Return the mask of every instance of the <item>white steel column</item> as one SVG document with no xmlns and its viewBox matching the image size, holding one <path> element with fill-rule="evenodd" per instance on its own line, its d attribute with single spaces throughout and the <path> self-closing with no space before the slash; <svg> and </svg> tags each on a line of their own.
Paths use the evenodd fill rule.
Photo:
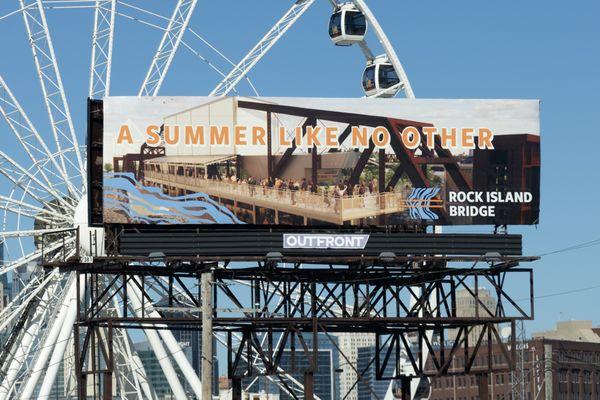
<svg viewBox="0 0 600 400">
<path fill-rule="evenodd" d="M 74 279 L 74 273 L 71 273 L 69 284 L 65 291 L 65 295 L 61 304 L 61 309 L 53 323 L 43 343 L 40 351 L 29 373 L 29 375 L 21 389 L 20 399 L 31 399 L 35 388 L 40 377 L 44 371 L 44 368 L 53 349 L 56 344 L 61 329 L 64 325 L 68 315 L 73 313 L 76 314 L 76 301 L 74 301 L 76 296 L 76 279 Z M 53 367 L 50 364 L 49 368 Z"/>
<path fill-rule="evenodd" d="M 46 373 L 42 382 L 38 396 L 38 399 L 48 399 L 51 393 L 60 364 L 63 360 L 64 356 L 69 340 L 73 333 L 73 327 L 77 317 L 76 280 L 73 280 L 74 284 L 72 286 L 74 293 L 69 296 L 70 301 L 69 308 L 59 332 L 48 366 Z M 86 281 L 82 278 L 79 283 L 80 296 L 83 300 L 85 289 Z"/>
<path fill-rule="evenodd" d="M 201 382 L 189 361 L 170 330 L 160 329 L 158 331 L 160 336 L 170 352 L 197 398 L 199 400 L 202 398 L 202 387 Z M 136 314 L 141 317 L 141 298 L 142 294 L 136 285 L 131 285 L 132 300 L 139 303 L 139 307 L 135 306 Z M 160 314 L 150 306 L 149 308 L 147 305 L 145 312 L 151 318 L 161 318 Z M 159 325 L 159 327 L 166 328 L 166 325 Z M 144 331 L 149 331 L 149 329 Z"/>
<path fill-rule="evenodd" d="M 144 329 L 144 331 L 156 356 L 168 382 L 177 400 L 186 400 L 187 396 L 170 361 L 169 356 L 165 350 L 156 330 L 148 329 Z M 135 285 L 130 285 L 129 295 L 128 297 L 137 316 L 141 317 L 142 302 L 139 296 L 140 294 Z M 183 353 L 174 339 L 171 333 L 169 332 L 178 349 L 176 353 L 183 355 Z M 155 311 L 148 316 L 153 317 L 158 313 Z M 193 371 L 193 368 L 188 364 L 187 370 Z M 186 371 L 186 367 L 182 368 L 180 364 L 183 373 Z M 169 348 L 170 353 L 174 356 L 173 351 Z"/>
<path fill-rule="evenodd" d="M 0 386 L 0 400 L 5 400 L 11 391 L 18 373 L 30 351 L 34 339 L 39 335 L 40 323 L 48 309 L 49 302 L 57 286 L 58 282 L 54 281 L 43 293 L 38 307 L 36 307 L 31 319 L 31 323 L 20 339 L 13 357 L 9 365 L 8 369 Z"/>
</svg>

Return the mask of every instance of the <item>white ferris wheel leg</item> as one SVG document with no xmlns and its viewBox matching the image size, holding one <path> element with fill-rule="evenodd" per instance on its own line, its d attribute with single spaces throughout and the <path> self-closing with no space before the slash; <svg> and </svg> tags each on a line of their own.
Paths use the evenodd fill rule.
<svg viewBox="0 0 600 400">
<path fill-rule="evenodd" d="M 34 363 L 29 372 L 29 376 L 21 387 L 20 399 L 30 399 L 32 396 L 38 381 L 51 354 L 56 345 L 62 327 L 71 320 L 70 315 L 72 314 L 76 315 L 76 279 L 74 279 L 74 273 L 70 274 L 68 286 L 65 291 L 65 295 L 61 304 L 61 309 L 54 320 L 44 340 L 40 351 L 37 355 Z M 56 373 L 58 370 L 58 365 L 55 366 L 50 363 L 45 375 Z M 82 285 L 81 290 L 86 288 Z"/>
<path fill-rule="evenodd" d="M 52 130 L 62 169 L 68 173 L 67 162 L 71 163 L 84 178 L 85 169 L 66 96 L 52 41 L 43 6 L 42 0 L 19 0 L 22 10 L 22 14 L 34 60 Z M 69 160 L 63 152 L 72 147 L 75 154 L 76 164 Z M 83 188 L 86 184 L 86 179 L 82 179 Z"/>
<path fill-rule="evenodd" d="M 174 337 L 171 331 L 163 329 L 159 329 L 159 334 L 166 346 L 168 350 L 176 362 L 194 393 L 199 400 L 202 398 L 202 388 L 201 381 L 195 372 L 192 366 Z M 136 285 L 131 285 L 132 293 L 131 299 L 137 315 L 141 317 L 141 310 L 142 306 L 141 299 L 142 294 Z M 158 312 L 151 307 L 146 306 L 146 314 L 151 318 L 160 318 L 161 316 Z M 165 328 L 168 326 L 162 324 L 160 327 Z"/>
<path fill-rule="evenodd" d="M 178 0 L 177 4 L 154 57 L 139 92 L 138 96 L 156 96 L 161 88 L 163 82 L 181 42 L 188 25 L 191 17 L 196 6 L 197 0 Z"/>
<path fill-rule="evenodd" d="M 49 312 L 49 302 L 58 286 L 58 282 L 54 281 L 42 294 L 39 306 L 35 310 L 31 319 L 31 323 L 27 327 L 19 341 L 15 352 L 6 372 L 3 380 L 0 386 L 0 400 L 6 400 L 13 389 L 17 375 L 30 352 L 34 339 L 39 335 L 40 325 L 46 313 Z"/>
<path fill-rule="evenodd" d="M 131 347 L 126 328 L 115 328 L 114 339 L 117 354 L 119 352 L 125 364 L 123 369 L 130 373 L 130 379 L 134 380 L 131 384 L 135 387 L 138 398 L 141 399 L 145 398 L 152 400 L 156 398 L 156 395 L 150 386 L 147 377 L 145 369 L 136 351 Z M 122 310 L 118 303 L 117 296 L 113 296 L 112 302 L 115 313 L 118 318 L 123 318 Z M 124 385 L 122 382 L 121 387 L 121 398 L 124 394 Z M 125 375 L 122 371 L 116 371 L 120 375 Z"/>
<path fill-rule="evenodd" d="M 77 317 L 77 280 L 73 278 L 75 277 L 73 272 L 69 282 L 67 295 L 68 307 L 63 317 L 63 323 L 59 325 L 58 333 L 55 337 L 55 343 L 49 363 L 43 380 L 39 390 L 38 399 L 48 399 L 55 381 L 59 368 L 60 364 L 64 357 L 65 351 L 70 342 L 69 339 L 73 333 L 73 326 Z M 79 288 L 80 298 L 83 298 L 85 291 L 85 280 L 81 280 Z M 25 396 L 21 399 L 28 399 L 28 396 Z M 31 390 L 35 389 L 35 382 Z M 50 333 L 54 334 L 52 328 Z"/>
<path fill-rule="evenodd" d="M 144 331 L 167 380 L 174 395 L 177 400 L 184 400 L 188 398 L 179 379 L 171 363 L 169 356 L 165 350 L 159 336 L 155 329 L 144 329 Z M 131 290 L 131 295 L 127 298 L 131 301 L 131 305 L 136 315 L 141 316 L 142 303 L 138 295 L 138 290 Z M 134 284 L 129 287 L 133 288 Z"/>
</svg>

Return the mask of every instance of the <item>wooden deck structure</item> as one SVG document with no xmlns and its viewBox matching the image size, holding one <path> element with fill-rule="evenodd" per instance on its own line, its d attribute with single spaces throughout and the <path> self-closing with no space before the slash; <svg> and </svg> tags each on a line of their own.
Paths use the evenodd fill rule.
<svg viewBox="0 0 600 400">
<path fill-rule="evenodd" d="M 257 219 L 257 208 L 273 210 L 275 218 L 274 223 L 278 224 L 281 213 L 303 218 L 304 225 L 308 225 L 312 221 L 319 221 L 341 225 L 348 221 L 354 225 L 363 219 L 406 211 L 408 207 L 405 193 L 390 192 L 336 197 L 331 194 L 294 190 L 283 190 L 265 186 L 228 182 L 219 180 L 207 179 L 201 174 L 195 175 L 197 169 L 189 169 L 190 176 L 151 171 L 145 170 L 145 184 L 160 187 L 164 193 L 171 195 L 181 195 L 199 192 L 207 194 L 222 204 L 231 205 L 234 212 L 247 211 L 253 215 L 253 223 L 260 223 Z"/>
</svg>

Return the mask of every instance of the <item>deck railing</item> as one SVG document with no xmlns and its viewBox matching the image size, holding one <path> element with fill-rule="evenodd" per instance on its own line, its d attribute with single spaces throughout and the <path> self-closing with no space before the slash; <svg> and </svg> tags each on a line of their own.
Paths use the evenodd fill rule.
<svg viewBox="0 0 600 400">
<path fill-rule="evenodd" d="M 227 198 L 228 195 L 240 195 L 258 199 L 270 200 L 277 203 L 326 212 L 332 212 L 336 214 L 355 214 L 359 216 L 361 210 L 372 211 L 373 215 L 385 213 L 402 212 L 407 210 L 409 206 L 406 199 L 406 193 L 395 192 L 375 193 L 335 196 L 333 190 L 325 191 L 321 189 L 316 193 L 303 190 L 279 189 L 263 185 L 251 185 L 245 182 L 232 182 L 189 176 L 170 174 L 152 171 L 145 171 L 145 178 L 151 180 L 156 179 L 168 184 L 183 185 L 188 188 L 214 196 Z"/>
</svg>

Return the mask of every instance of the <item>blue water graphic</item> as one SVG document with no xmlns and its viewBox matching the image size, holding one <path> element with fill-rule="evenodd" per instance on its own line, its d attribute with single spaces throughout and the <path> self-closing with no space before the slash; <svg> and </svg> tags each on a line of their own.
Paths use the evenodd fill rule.
<svg viewBox="0 0 600 400">
<path fill-rule="evenodd" d="M 133 173 L 104 173 L 104 208 L 125 216 L 129 223 L 164 224 L 244 224 L 230 210 L 211 199 L 207 194 L 201 192 L 180 196 L 167 196 L 158 187 L 144 186 L 137 181 Z"/>
</svg>

